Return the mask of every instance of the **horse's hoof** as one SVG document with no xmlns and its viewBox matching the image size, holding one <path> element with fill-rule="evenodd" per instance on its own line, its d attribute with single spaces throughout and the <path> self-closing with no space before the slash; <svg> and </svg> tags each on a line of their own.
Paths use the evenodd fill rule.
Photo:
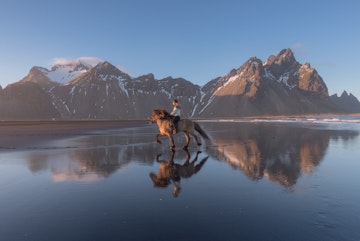
<svg viewBox="0 0 360 241">
<path fill-rule="evenodd" d="M 170 150 L 174 150 L 175 148 L 175 146 L 170 146 L 169 148 Z"/>
<path fill-rule="evenodd" d="M 184 146 L 183 149 L 186 150 L 188 149 L 188 146 Z"/>
<path fill-rule="evenodd" d="M 162 142 L 161 141 L 157 141 L 157 144 L 162 144 Z"/>
<path fill-rule="evenodd" d="M 200 146 L 203 144 L 201 143 L 196 144 L 199 146 Z"/>
</svg>

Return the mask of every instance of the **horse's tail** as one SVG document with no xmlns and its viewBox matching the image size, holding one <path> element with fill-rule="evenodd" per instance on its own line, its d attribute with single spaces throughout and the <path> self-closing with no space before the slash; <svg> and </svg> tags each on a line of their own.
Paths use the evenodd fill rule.
<svg viewBox="0 0 360 241">
<path fill-rule="evenodd" d="M 195 129 L 203 138 L 208 139 L 209 139 L 208 135 L 204 132 L 198 123 L 194 122 L 194 125 Z"/>
</svg>

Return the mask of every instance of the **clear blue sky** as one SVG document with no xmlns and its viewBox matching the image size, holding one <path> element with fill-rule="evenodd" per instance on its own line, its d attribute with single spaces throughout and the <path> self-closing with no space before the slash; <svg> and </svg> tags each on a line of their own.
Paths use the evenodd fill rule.
<svg viewBox="0 0 360 241">
<path fill-rule="evenodd" d="M 98 57 L 122 68 L 135 77 L 153 72 L 157 80 L 168 76 L 182 77 L 198 85 L 203 85 L 215 77 L 222 76 L 233 68 L 237 68 L 254 55 L 264 61 L 269 55 L 274 54 L 285 48 L 292 48 L 296 58 L 300 63 L 310 62 L 323 78 L 327 85 L 330 94 L 340 93 L 345 89 L 360 98 L 360 13 L 360 0 L 335 0 L 331 1 L 303 0 L 299 1 L 285 0 L 253 0 L 249 1 L 233 0 L 106 0 L 98 1 L 68 0 L 0 0 L 0 84 L 4 88 L 7 84 L 17 82 L 29 73 L 30 67 L 39 66 L 50 68 L 54 59 L 61 58 Z"/>
</svg>

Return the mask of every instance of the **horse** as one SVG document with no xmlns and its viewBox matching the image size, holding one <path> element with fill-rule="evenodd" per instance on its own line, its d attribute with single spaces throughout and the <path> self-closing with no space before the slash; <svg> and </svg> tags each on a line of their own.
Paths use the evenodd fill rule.
<svg viewBox="0 0 360 241">
<path fill-rule="evenodd" d="M 162 143 L 159 139 L 160 136 L 167 136 L 171 144 L 170 149 L 174 149 L 175 145 L 173 137 L 173 133 L 174 125 L 172 119 L 171 121 L 171 116 L 166 110 L 162 109 L 154 109 L 151 116 L 149 119 L 149 123 L 157 123 L 160 133 L 156 135 L 156 142 L 160 144 Z M 177 133 L 183 132 L 186 140 L 186 143 L 183 149 L 187 149 L 189 145 L 190 139 L 190 135 L 193 136 L 198 146 L 200 146 L 201 142 L 195 132 L 196 131 L 205 139 L 209 139 L 208 135 L 207 135 L 197 123 L 189 119 L 180 119 L 177 125 Z"/>
</svg>

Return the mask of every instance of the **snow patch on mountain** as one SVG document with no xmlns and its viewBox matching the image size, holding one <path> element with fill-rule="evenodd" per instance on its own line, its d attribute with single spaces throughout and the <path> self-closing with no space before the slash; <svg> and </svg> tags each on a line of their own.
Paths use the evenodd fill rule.
<svg viewBox="0 0 360 241">
<path fill-rule="evenodd" d="M 124 93 L 128 96 L 126 97 L 129 97 L 129 95 L 128 91 L 126 87 L 126 83 L 125 85 L 124 80 L 123 82 L 120 76 L 118 79 L 118 85 L 122 91 Z"/>
<path fill-rule="evenodd" d="M 224 85 L 219 88 L 219 89 L 225 87 L 230 84 L 234 82 L 240 77 L 241 77 L 242 72 L 240 75 L 236 75 L 229 78 Z"/>
<path fill-rule="evenodd" d="M 283 73 L 277 80 L 274 76 L 269 70 L 266 66 L 264 69 L 265 73 L 264 76 L 272 80 L 274 80 L 278 82 L 279 83 L 283 84 L 289 88 L 290 89 L 292 89 L 296 87 L 296 85 L 292 85 L 288 82 L 290 74 L 290 72 Z M 296 74 L 295 72 L 294 77 Z"/>
<path fill-rule="evenodd" d="M 86 72 L 90 69 L 103 61 L 101 59 L 93 57 L 82 57 L 75 59 L 70 59 L 58 58 L 53 60 L 53 66 L 51 70 L 45 69 L 40 70 L 51 80 L 58 83 L 65 84 L 74 79 L 78 77 L 82 74 Z"/>
<path fill-rule="evenodd" d="M 61 58 L 57 58 L 53 59 L 52 66 L 74 66 L 82 64 L 91 68 L 102 62 L 105 62 L 101 59 L 96 57 L 79 57 L 81 58 L 71 59 Z"/>
<path fill-rule="evenodd" d="M 53 81 L 63 84 L 64 84 L 78 77 L 82 74 L 86 72 L 88 70 L 84 69 L 74 70 L 73 67 L 69 66 L 58 66 L 57 68 L 51 71 L 48 71 L 44 73 L 47 77 Z"/>
</svg>

